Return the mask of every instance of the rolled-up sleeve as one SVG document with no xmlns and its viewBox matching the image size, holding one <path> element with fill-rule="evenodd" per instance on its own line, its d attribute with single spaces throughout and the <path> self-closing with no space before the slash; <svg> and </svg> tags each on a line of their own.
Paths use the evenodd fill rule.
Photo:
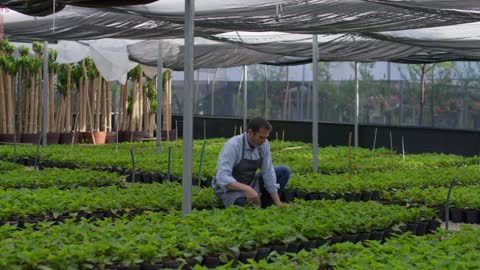
<svg viewBox="0 0 480 270">
<path fill-rule="evenodd" d="M 262 150 L 264 151 L 262 152 L 263 156 L 262 173 L 265 188 L 269 194 L 274 193 L 278 191 L 279 187 L 279 186 L 276 181 L 276 175 L 273 167 L 271 154 L 270 151 L 270 146 L 268 142 L 268 141 L 263 144 L 263 146 L 264 146 Z"/>
<path fill-rule="evenodd" d="M 216 185 L 223 187 L 231 183 L 236 182 L 235 178 L 233 178 L 232 173 L 238 150 L 231 144 L 227 143 L 222 147 L 217 163 L 217 170 L 215 180 L 216 178 Z"/>
</svg>

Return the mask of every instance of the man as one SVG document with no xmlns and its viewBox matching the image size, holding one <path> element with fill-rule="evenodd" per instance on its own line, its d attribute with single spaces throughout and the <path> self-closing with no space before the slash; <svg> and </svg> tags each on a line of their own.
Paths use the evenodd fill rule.
<svg viewBox="0 0 480 270">
<path fill-rule="evenodd" d="M 255 206 L 260 205 L 264 208 L 272 204 L 279 205 L 283 204 L 280 200 L 278 190 L 285 188 L 290 176 L 290 169 L 286 166 L 281 166 L 273 167 L 269 143 L 267 139 L 272 128 L 271 124 L 266 120 L 262 118 L 254 118 L 249 121 L 247 128 L 247 132 L 230 138 L 223 146 L 218 158 L 215 175 L 212 184 L 216 195 L 223 203 L 225 207 L 233 205 L 243 206 L 250 204 Z M 256 173 L 258 169 L 261 169 L 261 173 Z"/>
</svg>

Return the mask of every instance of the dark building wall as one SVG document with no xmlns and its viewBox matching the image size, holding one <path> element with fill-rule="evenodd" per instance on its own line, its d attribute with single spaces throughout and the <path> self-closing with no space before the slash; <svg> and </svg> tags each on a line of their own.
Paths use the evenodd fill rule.
<svg viewBox="0 0 480 270">
<path fill-rule="evenodd" d="M 402 152 L 402 136 L 403 136 L 406 153 L 426 153 L 431 152 L 453 154 L 458 154 L 468 156 L 476 155 L 480 153 L 480 132 L 476 131 L 429 128 L 370 125 L 359 125 L 359 147 L 372 148 L 375 135 L 375 129 L 377 129 L 376 143 L 376 147 L 383 147 L 390 148 L 390 133 L 391 131 L 394 150 L 400 153 Z M 238 118 L 228 118 L 206 117 L 194 116 L 193 135 L 194 139 L 202 139 L 204 136 L 204 123 L 206 128 L 206 138 L 223 137 L 228 138 L 233 136 L 235 128 L 237 135 L 242 124 L 242 119 Z M 270 139 L 275 139 L 278 132 L 278 139 L 282 138 L 283 131 L 285 131 L 285 140 L 292 141 L 299 141 L 311 143 L 312 137 L 312 122 L 288 121 L 282 121 L 270 120 L 273 129 L 270 135 Z M 319 123 L 318 132 L 320 147 L 327 146 L 344 146 L 348 145 L 349 132 L 352 132 L 352 146 L 354 141 L 353 136 L 354 124 Z M 182 136 L 183 125 L 182 116 L 173 116 L 173 129 L 176 122 L 179 126 L 179 136 Z"/>
</svg>

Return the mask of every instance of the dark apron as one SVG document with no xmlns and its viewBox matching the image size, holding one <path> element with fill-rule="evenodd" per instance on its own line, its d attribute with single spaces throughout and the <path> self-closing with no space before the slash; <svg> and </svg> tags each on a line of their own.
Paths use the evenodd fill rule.
<svg viewBox="0 0 480 270">
<path fill-rule="evenodd" d="M 258 149 L 260 158 L 257 160 L 250 160 L 244 158 L 245 151 L 246 135 L 242 141 L 242 157 L 239 163 L 233 168 L 232 172 L 232 176 L 237 181 L 243 184 L 249 185 L 256 190 L 260 196 L 260 188 L 259 183 L 256 179 L 256 172 L 262 165 L 263 161 L 263 157 L 260 149 Z M 216 186 L 214 190 L 217 196 L 223 203 L 225 207 L 232 205 L 237 199 L 242 197 L 246 197 L 244 191 L 230 190 L 226 190 L 222 187 Z"/>
</svg>

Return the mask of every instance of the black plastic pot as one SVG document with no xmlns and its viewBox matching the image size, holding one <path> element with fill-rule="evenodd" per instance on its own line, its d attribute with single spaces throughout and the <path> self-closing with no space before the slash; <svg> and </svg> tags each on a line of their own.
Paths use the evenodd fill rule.
<svg viewBox="0 0 480 270">
<path fill-rule="evenodd" d="M 411 233 L 414 235 L 416 235 L 418 225 L 415 223 L 410 223 L 412 224 L 407 224 L 407 231 L 413 232 Z"/>
<path fill-rule="evenodd" d="M 141 266 L 141 270 L 156 270 L 161 269 L 163 268 L 163 264 L 142 264 Z"/>
<path fill-rule="evenodd" d="M 395 236 L 395 234 L 397 234 L 400 232 L 396 232 L 394 231 L 390 228 L 386 229 L 385 228 L 384 235 L 384 240 L 388 239 Z"/>
<path fill-rule="evenodd" d="M 370 233 L 370 235 L 369 240 L 382 241 L 384 237 L 384 231 L 374 231 Z"/>
<path fill-rule="evenodd" d="M 437 229 L 438 228 L 439 228 L 441 224 L 442 223 L 436 220 L 431 220 L 428 225 L 427 230 L 428 233 L 432 233 L 436 231 Z"/>
<path fill-rule="evenodd" d="M 303 191 L 296 191 L 296 197 L 300 199 L 305 200 L 307 196 L 307 193 Z"/>
<path fill-rule="evenodd" d="M 220 266 L 221 263 L 219 257 L 217 256 L 206 256 L 203 261 L 203 265 L 207 267 L 208 268 L 215 268 L 219 266 Z"/>
<path fill-rule="evenodd" d="M 465 219 L 465 214 L 463 210 L 456 207 L 452 207 L 451 209 L 450 207 L 451 220 L 456 223 L 460 223 L 464 221 Z"/>
<path fill-rule="evenodd" d="M 295 192 L 290 190 L 285 189 L 283 192 L 284 196 L 284 201 L 286 202 L 290 202 L 294 200 L 295 196 Z"/>
<path fill-rule="evenodd" d="M 141 268 L 141 266 L 140 265 L 136 265 L 134 266 L 121 266 L 115 267 L 112 269 L 121 270 L 140 270 Z"/>
<path fill-rule="evenodd" d="M 177 261 L 170 261 L 168 262 L 164 262 L 163 264 L 163 268 L 165 268 L 178 269 L 181 265 L 181 263 Z"/>
<path fill-rule="evenodd" d="M 341 242 L 356 242 L 357 236 L 356 234 L 346 234 L 348 235 L 343 235 L 341 238 Z"/>
<path fill-rule="evenodd" d="M 303 241 L 301 242 L 299 247 L 299 251 L 302 250 L 310 251 L 314 248 L 316 247 L 318 241 L 312 240 L 308 241 Z"/>
<path fill-rule="evenodd" d="M 152 182 L 162 183 L 162 178 L 161 174 L 153 173 L 151 177 L 152 178 Z"/>
<path fill-rule="evenodd" d="M 378 201 L 380 197 L 380 192 L 378 191 L 373 191 L 372 193 L 371 200 L 376 201 Z"/>
<path fill-rule="evenodd" d="M 333 236 L 330 240 L 330 245 L 335 245 L 333 244 L 340 243 L 342 241 L 342 237 L 338 236 Z"/>
<path fill-rule="evenodd" d="M 445 221 L 446 216 L 445 215 L 445 207 L 443 206 L 439 207 L 438 206 L 438 210 L 437 214 L 439 218 L 443 221 Z"/>
<path fill-rule="evenodd" d="M 480 221 L 480 212 L 477 210 L 465 210 L 466 218 L 466 223 L 475 224 L 479 223 Z"/>
<path fill-rule="evenodd" d="M 300 242 L 296 241 L 298 242 L 293 242 L 288 244 L 287 249 L 286 251 L 290 253 L 297 253 L 299 251 L 300 243 Z"/>
<path fill-rule="evenodd" d="M 423 221 L 422 222 L 418 222 L 416 231 L 416 235 L 421 236 L 425 235 L 427 231 L 428 225 L 429 222 Z"/>
<path fill-rule="evenodd" d="M 191 270 L 195 268 L 195 264 L 196 265 L 200 263 L 196 260 L 197 259 L 191 258 L 185 260 L 185 263 L 182 263 L 182 269 L 185 270 Z"/>
<path fill-rule="evenodd" d="M 271 253 L 275 251 L 280 255 L 285 253 L 286 252 L 287 252 L 288 245 L 273 245 L 275 246 L 271 246 Z"/>
<path fill-rule="evenodd" d="M 151 174 L 147 173 L 143 173 L 142 176 L 142 182 L 145 183 L 152 183 L 152 179 Z"/>
<path fill-rule="evenodd" d="M 239 253 L 238 257 L 238 261 L 242 263 L 247 263 L 248 261 L 246 260 L 250 259 L 255 260 L 255 259 L 257 255 L 257 250 L 253 250 L 255 251 L 243 251 Z"/>
<path fill-rule="evenodd" d="M 320 193 L 316 193 L 314 192 L 312 193 L 308 193 L 307 196 L 307 200 L 319 200 L 320 198 Z"/>
<path fill-rule="evenodd" d="M 367 202 L 365 201 L 370 201 L 372 197 L 372 192 L 368 191 L 362 191 L 361 194 L 361 201 Z"/>
<path fill-rule="evenodd" d="M 319 239 L 321 240 L 316 240 L 315 243 L 315 248 L 321 247 L 321 246 L 330 244 L 334 245 L 332 244 L 330 239 Z"/>
<path fill-rule="evenodd" d="M 263 259 L 266 259 L 269 254 L 271 250 L 271 248 L 269 247 L 262 247 L 257 249 L 257 254 L 255 258 L 256 261 L 259 261 Z"/>
<path fill-rule="evenodd" d="M 202 179 L 200 183 L 200 186 L 204 188 L 211 188 L 212 186 L 212 178 L 208 178 L 206 179 Z"/>
<path fill-rule="evenodd" d="M 359 193 L 354 192 L 350 193 L 346 193 L 344 196 L 345 200 L 348 202 L 353 202 L 360 201 L 361 197 L 361 194 Z"/>
<path fill-rule="evenodd" d="M 364 241 L 369 240 L 370 236 L 370 233 L 361 233 L 359 234 L 358 234 L 356 239 L 355 242 L 360 242 Z"/>
</svg>

